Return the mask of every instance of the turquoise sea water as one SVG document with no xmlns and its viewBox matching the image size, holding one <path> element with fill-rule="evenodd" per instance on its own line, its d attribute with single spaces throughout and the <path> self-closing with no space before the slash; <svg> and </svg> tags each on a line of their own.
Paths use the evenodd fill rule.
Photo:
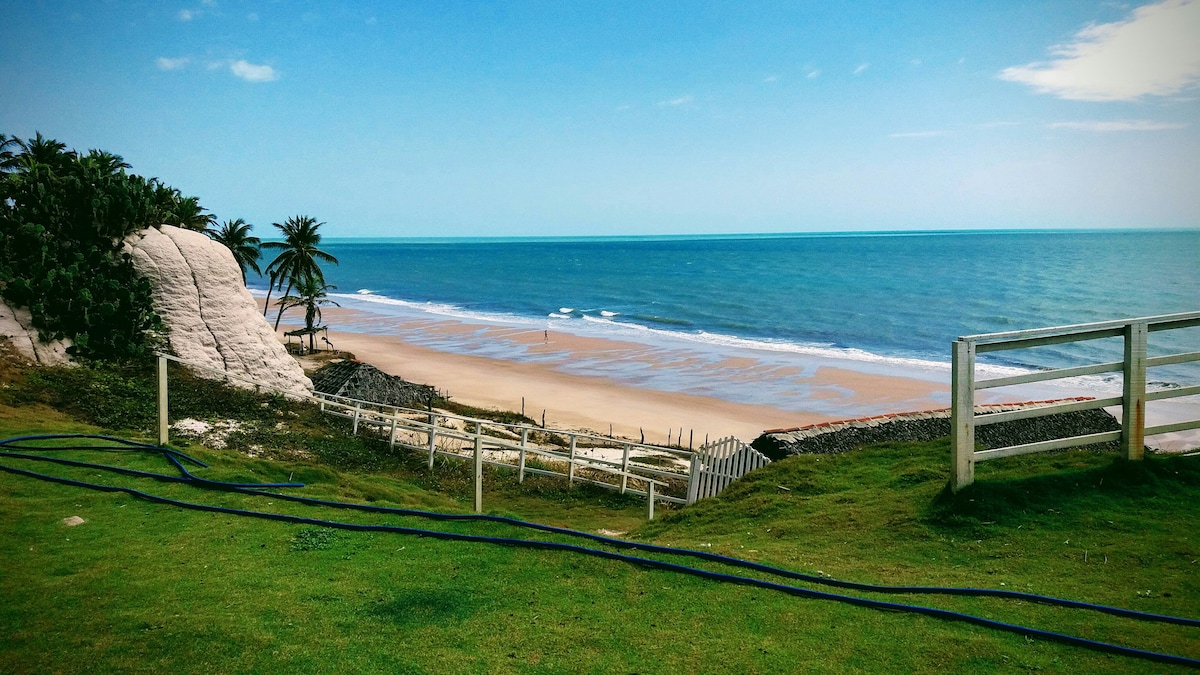
<svg viewBox="0 0 1200 675">
<path fill-rule="evenodd" d="M 544 240 L 325 240 L 323 248 L 340 259 L 340 266 L 326 266 L 327 281 L 337 285 L 340 303 L 381 313 L 493 323 L 624 339 L 724 355 L 746 352 L 827 356 L 880 366 L 948 363 L 951 340 L 963 335 L 1200 310 L 1200 231 L 1008 231 L 823 235 L 548 239 Z M 1004 353 L 983 362 L 1001 368 L 1057 367 L 1120 358 L 1120 341 L 1109 340 Z M 1200 328 L 1151 339 L 1154 351 L 1200 350 Z M 1155 375 L 1168 382 L 1177 374 L 1165 371 Z"/>
</svg>

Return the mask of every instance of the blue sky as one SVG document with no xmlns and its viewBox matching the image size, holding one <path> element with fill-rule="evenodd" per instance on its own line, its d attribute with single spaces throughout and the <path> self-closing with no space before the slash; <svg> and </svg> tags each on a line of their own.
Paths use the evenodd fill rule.
<svg viewBox="0 0 1200 675">
<path fill-rule="evenodd" d="M 193 196 L 221 219 L 243 217 L 269 236 L 270 224 L 301 213 L 326 222 L 326 236 L 485 236 L 710 233 L 918 229 L 1105 227 L 1200 227 L 1200 0 L 1141 5 L 1091 1 L 830 3 L 700 2 L 391 2 L 334 4 L 293 2 L 0 2 L 0 132 L 27 137 L 38 131 L 81 150 L 98 147 L 123 155 L 139 174 L 155 176 Z"/>
</svg>

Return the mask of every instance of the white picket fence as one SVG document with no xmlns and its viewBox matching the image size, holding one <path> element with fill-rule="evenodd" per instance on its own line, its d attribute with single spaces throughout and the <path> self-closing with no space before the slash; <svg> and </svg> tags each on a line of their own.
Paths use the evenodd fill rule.
<svg viewBox="0 0 1200 675">
<path fill-rule="evenodd" d="M 702 446 L 692 457 L 687 503 L 690 504 L 707 497 L 716 496 L 733 482 L 748 473 L 769 463 L 770 459 L 755 449 L 743 443 L 735 437 L 731 436 Z"/>
</svg>

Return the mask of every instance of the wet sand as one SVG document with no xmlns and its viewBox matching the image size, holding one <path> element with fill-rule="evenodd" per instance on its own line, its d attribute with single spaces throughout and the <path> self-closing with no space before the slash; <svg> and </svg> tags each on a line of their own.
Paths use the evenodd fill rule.
<svg viewBox="0 0 1200 675">
<path fill-rule="evenodd" d="M 733 435 L 750 442 L 765 429 L 796 426 L 854 416 L 823 413 L 774 406 L 733 402 L 713 396 L 663 391 L 631 385 L 606 377 L 563 372 L 563 365 L 590 359 L 608 359 L 645 369 L 691 367 L 723 371 L 721 376 L 758 377 L 763 369 L 778 369 L 747 358 L 727 358 L 716 364 L 664 362 L 662 355 L 637 343 L 578 336 L 562 332 L 487 326 L 447 320 L 410 320 L 382 317 L 353 309 L 329 308 L 323 310 L 331 341 L 337 349 L 352 352 L 356 358 L 410 381 L 432 385 L 458 402 L 476 406 L 521 411 L 539 421 L 544 411 L 547 426 L 597 431 L 637 439 L 644 433 L 647 442 L 677 441 L 682 429 L 684 446 L 690 437 L 697 446 L 705 440 Z M 806 367 L 810 396 L 825 403 L 838 402 L 851 412 L 865 407 L 910 410 L 944 407 L 948 385 L 917 379 L 866 374 L 843 368 L 822 365 Z M 523 345 L 528 361 L 452 352 L 421 345 L 400 336 L 415 331 L 443 345 L 469 339 L 472 344 L 502 341 Z M 279 333 L 298 326 L 286 316 Z M 551 362 L 538 362 L 539 357 L 554 355 Z M 339 330 L 336 326 L 352 326 L 355 330 Z"/>
</svg>

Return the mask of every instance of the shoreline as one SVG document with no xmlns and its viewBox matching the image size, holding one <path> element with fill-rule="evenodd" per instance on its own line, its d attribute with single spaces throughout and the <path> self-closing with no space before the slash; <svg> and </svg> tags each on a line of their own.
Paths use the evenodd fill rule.
<svg viewBox="0 0 1200 675">
<path fill-rule="evenodd" d="M 945 408 L 948 400 L 948 375 L 944 383 L 921 379 L 859 372 L 831 359 L 805 359 L 787 367 L 734 353 L 706 360 L 693 354 L 669 353 L 640 344 L 553 331 L 476 324 L 448 319 L 410 319 L 349 308 L 329 307 L 322 310 L 333 346 L 389 373 L 413 382 L 434 386 L 459 402 L 479 407 L 518 411 L 540 421 L 543 411 L 548 426 L 613 434 L 654 443 L 677 442 L 682 431 L 685 446 L 690 435 L 693 445 L 732 435 L 749 442 L 765 430 L 840 420 L 869 412 Z M 718 385 L 737 379 L 749 387 L 770 376 L 803 383 L 785 406 L 731 401 L 694 386 L 692 391 L 666 391 L 649 386 L 681 368 L 701 380 L 707 375 Z M 637 382 L 602 374 L 606 364 L 619 364 L 623 373 L 657 372 L 659 377 Z M 300 326 L 299 316 L 285 315 L 279 333 Z M 521 359 L 507 358 L 515 348 L 523 355 Z M 467 353 L 448 351 L 447 345 Z"/>
<path fill-rule="evenodd" d="M 749 350 L 730 350 L 716 355 L 658 348 L 635 342 L 446 318 L 404 317 L 356 308 L 330 307 L 322 309 L 333 345 L 386 372 L 412 382 L 433 386 L 458 402 L 482 408 L 518 411 L 553 428 L 589 431 L 653 443 L 700 444 L 732 435 L 748 443 L 768 429 L 789 428 L 904 411 L 949 408 L 949 373 L 918 372 L 914 377 L 863 371 L 861 362 L 791 354 L 785 363 L 775 353 L 757 354 Z M 1102 394 L 1084 386 L 1043 384 L 979 391 L 976 404 L 1009 403 Z M 1200 416 L 1200 396 L 1158 403 L 1146 412 L 1150 426 Z M 756 387 L 772 381 L 776 404 L 729 400 L 719 396 L 722 386 Z M 1148 438 L 1148 447 L 1175 452 L 1200 445 L 1200 429 Z M 285 315 L 276 337 L 286 342 L 283 332 L 300 326 L 299 316 Z M 693 386 L 673 391 L 660 388 L 663 381 Z M 1106 409 L 1120 420 L 1120 406 Z"/>
</svg>

